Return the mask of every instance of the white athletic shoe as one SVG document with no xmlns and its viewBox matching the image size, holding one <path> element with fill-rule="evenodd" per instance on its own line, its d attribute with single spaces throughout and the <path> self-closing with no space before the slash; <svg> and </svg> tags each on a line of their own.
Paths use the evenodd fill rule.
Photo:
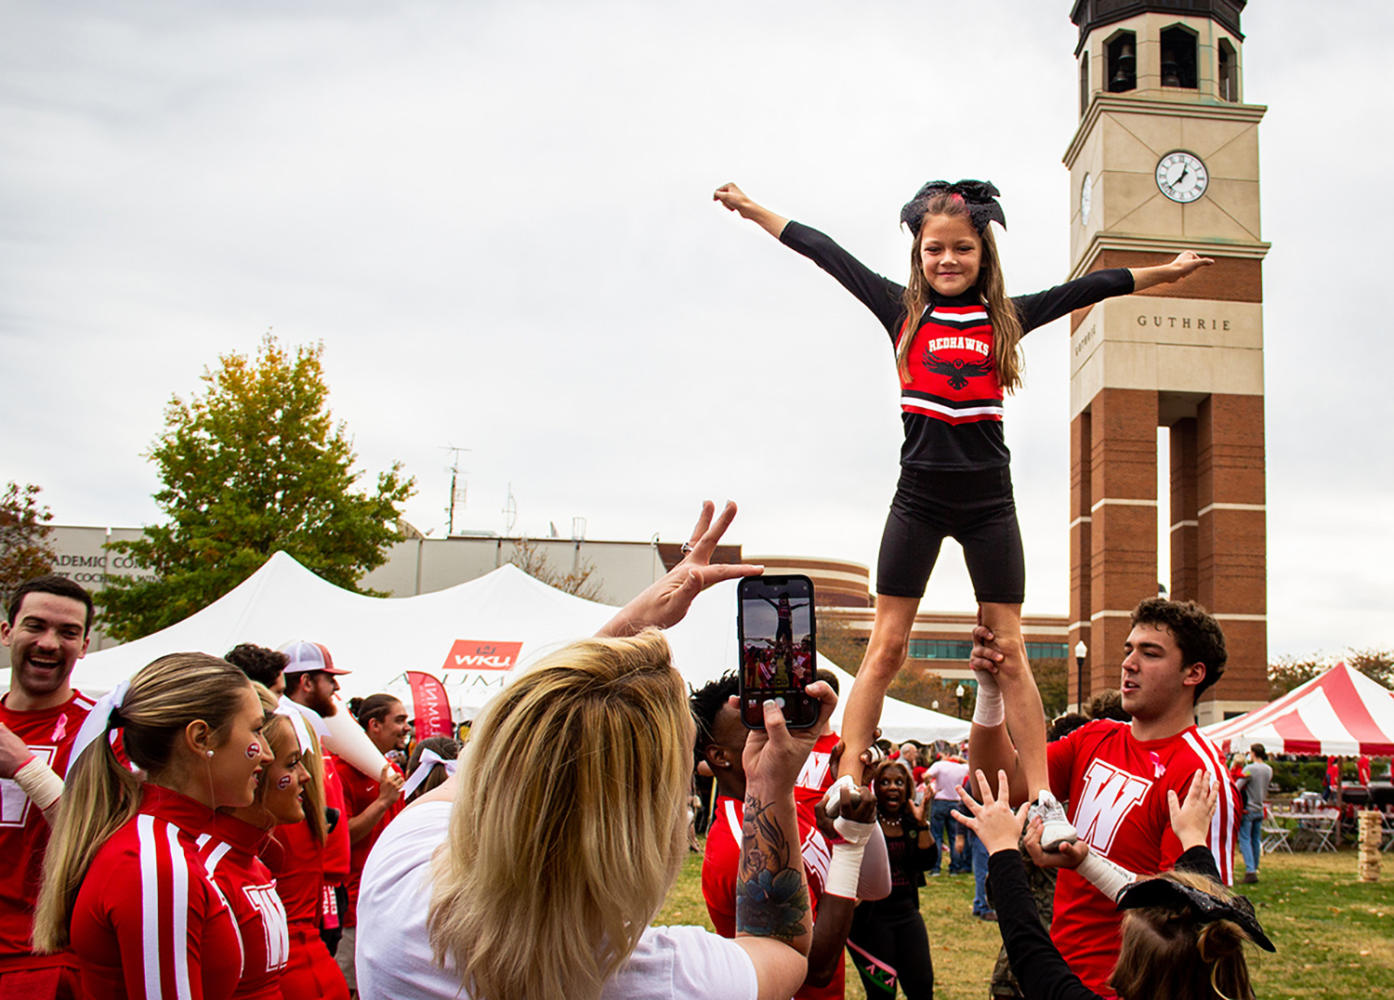
<svg viewBox="0 0 1394 1000">
<path fill-rule="evenodd" d="M 1041 840 L 1043 851 L 1055 851 L 1064 843 L 1075 843 L 1078 839 L 1077 832 L 1066 816 L 1063 808 L 1048 789 L 1042 789 L 1031 807 L 1030 815 L 1042 817 L 1044 823 Z"/>
</svg>

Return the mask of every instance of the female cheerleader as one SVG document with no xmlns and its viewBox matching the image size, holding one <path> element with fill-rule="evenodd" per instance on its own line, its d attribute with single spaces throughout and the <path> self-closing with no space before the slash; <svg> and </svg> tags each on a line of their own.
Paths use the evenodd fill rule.
<svg viewBox="0 0 1394 1000">
<path fill-rule="evenodd" d="M 925 821 L 924 808 L 914 803 L 914 781 L 910 769 L 898 758 L 879 763 L 871 785 L 876 796 L 878 817 L 885 837 L 891 876 L 891 891 L 884 899 L 861 901 L 854 912 L 848 945 L 868 996 L 894 996 L 896 979 L 907 1000 L 918 1000 L 933 996 L 934 973 L 927 931 L 920 913 L 918 887 L 924 885 L 924 872 L 934 868 L 939 849 Z"/>
<path fill-rule="evenodd" d="M 270 758 L 265 749 L 263 708 L 245 675 L 226 661 L 200 653 L 179 653 L 155 660 L 98 702 L 78 734 L 61 809 L 46 856 L 34 927 L 35 950 L 50 952 L 69 945 L 79 961 L 83 995 L 94 1000 L 223 1000 L 232 996 L 241 972 L 241 947 L 234 915 L 204 870 L 195 839 L 213 828 L 216 808 L 246 806 L 253 801 L 257 777 Z M 112 732 L 119 731 L 124 752 L 145 776 L 131 771 L 112 753 Z"/>
<path fill-rule="evenodd" d="M 262 857 L 279 857 L 281 848 L 271 837 L 277 825 L 300 823 L 305 817 L 301 794 L 310 777 L 302 761 L 302 742 L 311 738 L 302 719 L 278 712 L 278 698 L 260 684 L 254 684 L 264 712 L 263 734 L 273 757 L 260 774 L 254 802 L 219 814 L 208 833 L 199 838 L 201 859 L 231 908 L 239 928 L 243 954 L 242 975 L 233 994 L 234 1000 L 282 1000 L 281 977 L 288 963 L 290 951 L 286 913 L 274 877 Z"/>
<path fill-rule="evenodd" d="M 841 777 L 861 781 L 860 752 L 869 746 L 888 686 L 907 656 L 910 629 L 944 537 L 960 541 L 979 606 L 979 620 L 995 633 L 1004 654 L 997 691 L 980 690 L 974 718 L 988 725 L 1006 721 L 1018 747 L 1044 748 L 1044 715 L 1021 636 L 1020 617 L 1025 585 L 1024 559 L 1002 428 L 1003 396 L 1021 385 L 1019 340 L 1028 331 L 1096 301 L 1174 281 L 1213 261 L 1185 251 L 1168 264 L 1146 268 L 1101 270 L 1037 294 L 1008 298 L 990 222 L 1006 225 L 995 187 L 987 181 L 931 182 L 902 208 L 901 219 L 913 235 L 909 283 L 904 287 L 871 271 L 825 235 L 756 204 L 733 183 L 718 187 L 713 198 L 818 264 L 872 311 L 892 339 L 902 388 L 901 401 L 905 440 L 901 453 L 901 475 L 879 547 L 874 628 L 846 708 Z M 1034 751 L 1022 757 L 1023 772 L 1047 819 L 1047 845 L 1073 838 L 1073 830 L 1051 796 L 1044 753 Z"/>
<path fill-rule="evenodd" d="M 1068 845 L 1056 858 L 1084 874 L 1124 912 L 1119 958 L 1108 983 L 1121 1000 L 1167 997 L 1177 1000 L 1255 1000 L 1243 946 L 1247 940 L 1271 952 L 1275 948 L 1260 926 L 1251 902 L 1225 888 L 1206 840 L 1218 799 L 1218 790 L 1198 770 L 1182 804 L 1173 790 L 1167 796 L 1172 827 L 1184 849 L 1174 871 L 1142 879 L 1090 853 L 1085 844 Z M 1009 806 L 1007 774 L 1000 772 L 996 797 L 981 770 L 976 774 L 984 801 L 980 805 L 961 792 L 967 815 L 956 812 L 954 817 L 976 833 L 990 852 L 989 867 L 1001 932 L 1013 970 L 1026 1000 L 1098 1000 L 1099 995 L 1087 988 L 1067 966 L 1036 913 L 1017 845 L 1026 807 L 1014 814 Z M 1040 823 L 1034 819 L 1026 837 L 1028 850 L 1038 854 Z"/>
</svg>

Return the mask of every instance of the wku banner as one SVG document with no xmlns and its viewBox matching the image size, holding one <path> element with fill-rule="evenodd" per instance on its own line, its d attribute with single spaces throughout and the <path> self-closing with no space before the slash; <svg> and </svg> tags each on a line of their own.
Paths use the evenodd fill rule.
<svg viewBox="0 0 1394 1000">
<path fill-rule="evenodd" d="M 444 670 L 488 670 L 509 671 L 517 664 L 522 642 L 493 642 L 456 639 L 443 665 Z"/>
<path fill-rule="evenodd" d="M 429 674 L 418 671 L 405 671 L 411 686 L 414 712 L 415 736 L 419 740 L 435 736 L 454 737 L 454 725 L 445 689 L 440 681 Z"/>
</svg>

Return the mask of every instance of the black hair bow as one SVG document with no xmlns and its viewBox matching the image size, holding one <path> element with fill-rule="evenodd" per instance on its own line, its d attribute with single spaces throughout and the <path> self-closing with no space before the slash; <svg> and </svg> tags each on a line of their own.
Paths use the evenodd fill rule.
<svg viewBox="0 0 1394 1000">
<path fill-rule="evenodd" d="M 1275 947 L 1258 922 L 1253 904 L 1244 896 L 1236 895 L 1227 901 L 1174 880 L 1166 878 L 1152 878 L 1134 882 L 1120 893 L 1117 903 L 1119 910 L 1148 907 L 1185 908 L 1202 924 L 1220 920 L 1229 920 L 1240 926 L 1253 942 L 1267 951 L 1274 952 Z"/>
<path fill-rule="evenodd" d="M 965 202 L 975 229 L 981 234 L 990 222 L 995 221 L 1005 229 L 1005 216 L 997 199 L 1001 193 L 990 181 L 962 180 L 952 183 L 940 179 L 923 184 L 912 200 L 903 206 L 899 220 L 913 232 L 918 232 L 929 201 L 937 195 L 947 194 L 960 196 Z"/>
</svg>

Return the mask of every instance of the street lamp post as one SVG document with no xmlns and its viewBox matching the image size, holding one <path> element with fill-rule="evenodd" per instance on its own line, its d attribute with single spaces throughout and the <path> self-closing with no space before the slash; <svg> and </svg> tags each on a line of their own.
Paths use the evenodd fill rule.
<svg viewBox="0 0 1394 1000">
<path fill-rule="evenodd" d="M 1088 650 L 1086 645 L 1082 640 L 1076 643 L 1074 650 L 1077 667 L 1077 710 L 1082 713 L 1084 704 L 1083 700 L 1084 694 L 1082 677 L 1084 664 Z"/>
<path fill-rule="evenodd" d="M 957 708 L 957 713 L 960 720 L 963 716 L 962 703 L 965 693 L 965 688 L 963 684 L 959 683 L 956 688 Z"/>
</svg>

